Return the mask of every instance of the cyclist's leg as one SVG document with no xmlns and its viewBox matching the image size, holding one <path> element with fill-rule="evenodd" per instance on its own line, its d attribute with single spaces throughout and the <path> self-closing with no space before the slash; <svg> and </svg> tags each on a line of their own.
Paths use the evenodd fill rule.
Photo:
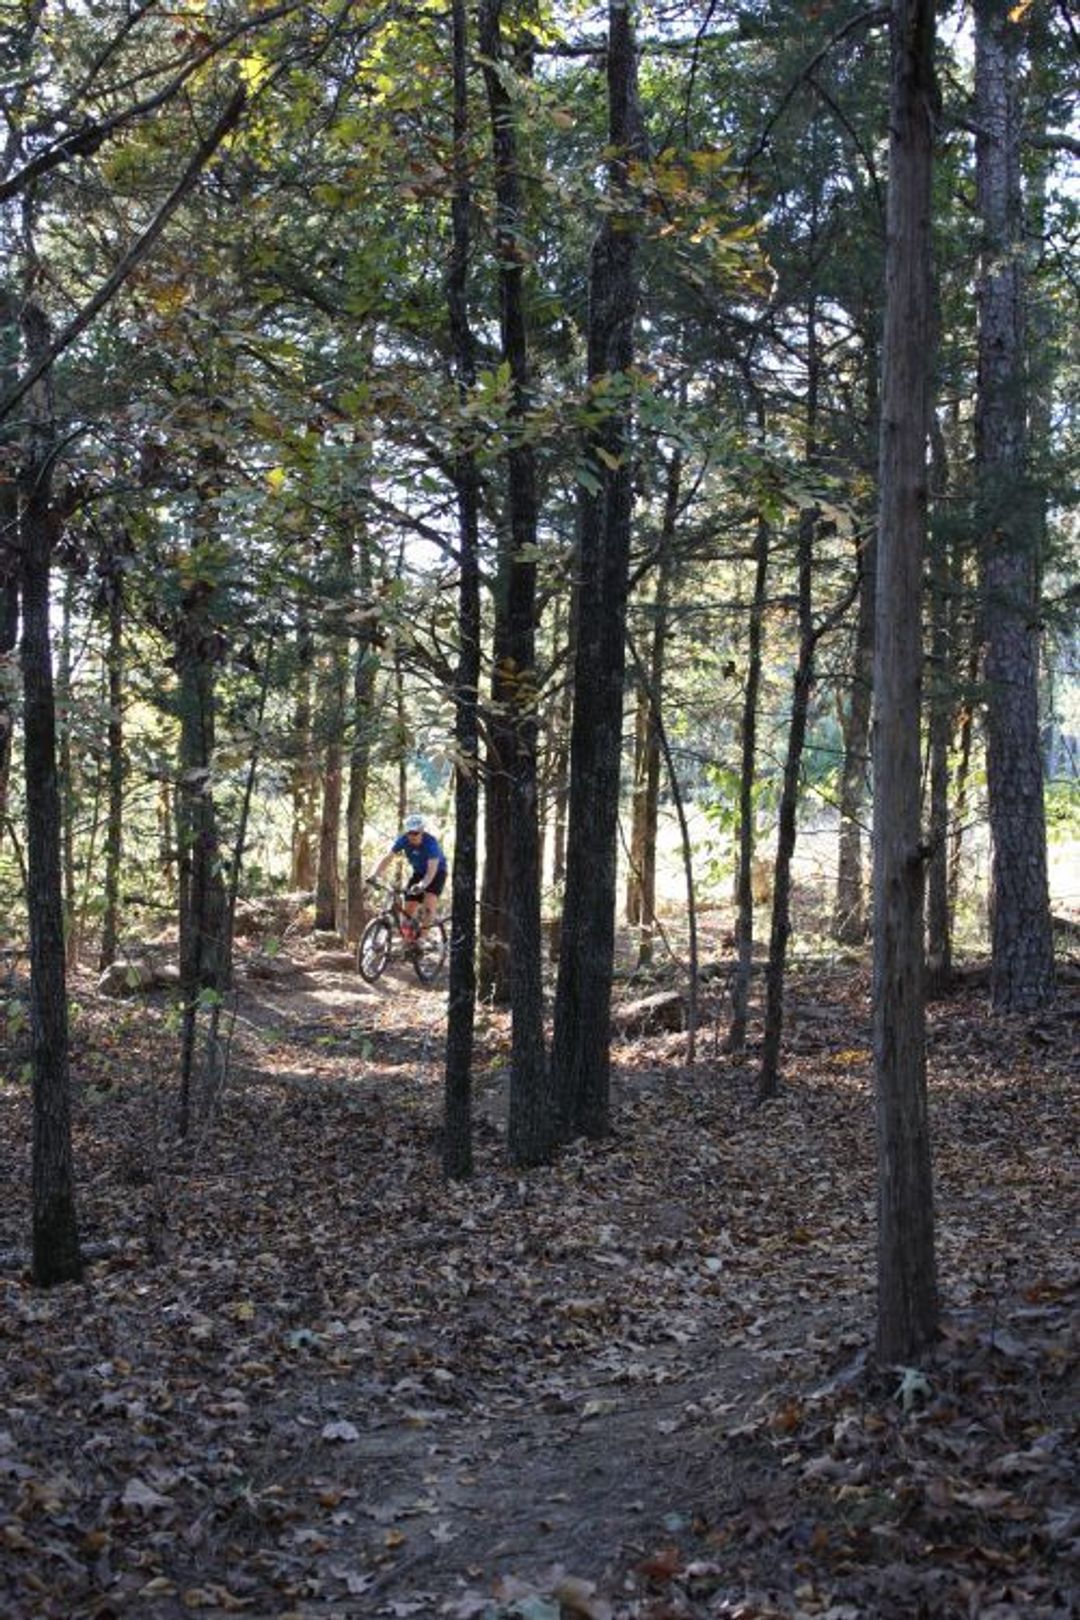
<svg viewBox="0 0 1080 1620">
<path fill-rule="evenodd" d="M 425 932 L 435 921 L 438 915 L 439 897 L 446 882 L 446 871 L 437 873 L 431 884 L 425 890 L 422 898 L 423 906 L 423 913 L 421 921 L 421 927 Z"/>
</svg>

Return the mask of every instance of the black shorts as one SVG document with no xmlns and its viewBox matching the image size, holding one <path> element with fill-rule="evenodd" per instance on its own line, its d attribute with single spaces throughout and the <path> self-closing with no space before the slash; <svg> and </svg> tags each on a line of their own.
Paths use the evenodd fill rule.
<svg viewBox="0 0 1080 1620">
<path fill-rule="evenodd" d="M 430 882 L 424 886 L 424 892 L 439 896 L 443 891 L 447 880 L 448 872 L 447 868 L 439 869 Z M 418 885 L 422 881 L 417 878 L 414 882 Z"/>
</svg>

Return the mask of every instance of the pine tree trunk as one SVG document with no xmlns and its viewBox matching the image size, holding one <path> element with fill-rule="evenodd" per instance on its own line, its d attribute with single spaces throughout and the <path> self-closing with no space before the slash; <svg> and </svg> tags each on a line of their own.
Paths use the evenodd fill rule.
<svg viewBox="0 0 1080 1620">
<path fill-rule="evenodd" d="M 346 810 L 346 904 L 347 936 L 350 942 L 358 942 L 366 916 L 364 885 L 363 843 L 367 816 L 367 802 L 374 723 L 373 713 L 378 659 L 375 622 L 373 615 L 365 620 L 354 654 L 352 699 L 352 743 L 349 753 L 348 786 Z M 357 586 L 361 603 L 369 603 L 372 589 L 370 543 L 365 533 L 361 538 L 357 566 Z"/>
<path fill-rule="evenodd" d="M 736 962 L 731 991 L 732 1011 L 726 1049 L 735 1056 L 745 1051 L 754 937 L 753 865 L 756 834 L 754 804 L 758 702 L 762 671 L 763 626 L 771 531 L 765 517 L 759 517 L 755 534 L 754 581 L 749 618 L 746 679 L 742 709 L 736 897 Z"/>
<path fill-rule="evenodd" d="M 640 680 L 634 683 L 634 735 L 631 786 L 631 828 L 629 844 L 625 912 L 626 925 L 632 930 L 638 929 L 643 917 L 643 874 L 645 854 L 646 787 L 647 775 L 647 748 L 650 707 L 646 684 Z M 639 936 L 639 966 L 641 944 Z"/>
<path fill-rule="evenodd" d="M 409 809 L 408 792 L 408 773 L 407 768 L 409 744 L 409 733 L 406 710 L 403 660 L 399 648 L 395 648 L 392 672 L 395 725 L 394 756 L 397 778 L 397 825 L 401 826 Z"/>
<path fill-rule="evenodd" d="M 53 443 L 48 373 L 30 394 L 31 423 L 22 471 L 20 541 L 22 557 L 22 657 L 28 886 L 27 893 L 30 938 L 33 1101 L 32 1181 L 32 1275 L 38 1287 L 76 1280 L 81 1274 L 71 1131 L 71 1105 L 61 857 L 61 810 L 57 766 L 57 731 L 50 642 L 50 564 L 55 535 L 52 490 Z M 32 362 L 48 348 L 49 334 L 44 317 L 31 305 L 23 313 L 28 359 Z"/>
<path fill-rule="evenodd" d="M 459 650 L 455 689 L 455 830 L 444 1096 L 445 1108 L 442 1160 L 445 1176 L 458 1180 L 470 1178 L 473 1169 L 471 1072 L 475 1025 L 479 795 L 479 687 L 481 668 L 481 612 L 479 566 L 479 480 L 475 457 L 467 448 L 459 453 L 454 466 L 458 516 L 459 572 Z M 471 251 L 472 193 L 469 156 L 468 19 L 465 0 L 452 0 L 454 124 L 452 225 L 453 239 L 447 282 L 447 302 L 459 399 L 465 403 L 475 383 L 475 346 L 469 318 L 468 274 Z"/>
<path fill-rule="evenodd" d="M 0 553 L 0 611 L 0 660 L 8 660 L 18 645 L 19 615 L 18 576 L 9 575 L 6 554 Z M 0 684 L 0 850 L 7 834 L 8 803 L 13 752 L 15 714 L 13 702 Z M 5 499 L 5 487 L 0 485 L 0 523 L 6 528 L 17 520 L 15 515 L 16 503 Z M 6 489 L 13 492 L 14 486 L 9 484 Z"/>
<path fill-rule="evenodd" d="M 340 856 L 343 786 L 343 749 L 342 742 L 347 701 L 348 671 L 344 650 L 334 645 L 319 683 L 320 734 L 323 740 L 322 797 L 315 896 L 315 928 L 329 932 L 338 928 L 341 895 L 340 872 Z"/>
<path fill-rule="evenodd" d="M 314 639 L 306 612 L 301 608 L 297 626 L 296 647 L 297 668 L 295 700 L 292 721 L 290 790 L 292 802 L 292 826 L 290 884 L 294 891 L 308 893 L 314 890 L 316 874 L 316 843 L 319 793 L 312 732 L 312 692 L 315 654 Z"/>
<path fill-rule="evenodd" d="M 77 816 L 75 771 L 71 735 L 72 713 L 72 582 L 69 575 L 64 580 L 55 673 L 58 726 L 58 777 L 61 811 L 61 853 L 64 902 L 64 935 L 67 966 L 73 970 L 77 963 L 79 950 L 75 827 Z"/>
<path fill-rule="evenodd" d="M 652 963 L 656 916 L 656 898 L 658 830 L 661 769 L 661 748 L 659 729 L 663 709 L 669 628 L 669 612 L 675 537 L 681 490 L 683 455 L 677 448 L 669 462 L 659 552 L 656 589 L 653 605 L 653 627 L 649 657 L 648 687 L 645 696 L 645 724 L 642 742 L 641 777 L 640 790 L 635 794 L 632 857 L 638 868 L 639 935 L 638 965 L 645 968 Z"/>
<path fill-rule="evenodd" d="M 758 1100 L 770 1099 L 778 1093 L 787 947 L 791 930 L 791 872 L 797 836 L 797 815 L 800 779 L 814 673 L 814 657 L 817 639 L 812 618 L 812 553 L 817 511 L 808 509 L 800 518 L 798 552 L 799 649 L 793 683 L 793 692 L 778 821 L 777 847 L 774 862 L 772 910 L 769 953 L 765 981 L 765 1006 L 762 1060 L 758 1083 Z M 810 348 L 812 358 L 816 348 L 812 341 Z M 816 390 L 810 389 L 811 402 Z"/>
<path fill-rule="evenodd" d="M 106 656 L 107 699 L 108 703 L 107 746 L 108 801 L 105 842 L 104 904 L 98 968 L 104 970 L 116 960 L 119 924 L 120 875 L 123 857 L 124 751 L 123 699 L 124 695 L 124 657 L 123 640 L 124 606 L 122 575 L 118 569 L 111 572 L 108 579 L 108 642 Z"/>
<path fill-rule="evenodd" d="M 510 829 L 511 807 L 510 776 L 514 748 L 512 732 L 507 722 L 511 697 L 505 681 L 508 654 L 505 605 L 507 584 L 501 564 L 495 583 L 495 623 L 492 645 L 493 671 L 491 697 L 485 727 L 484 776 L 484 862 L 480 898 L 480 928 L 478 992 L 482 998 L 503 1006 L 511 1000 L 510 957 Z"/>
<path fill-rule="evenodd" d="M 340 898 L 340 868 L 339 849 L 341 829 L 343 788 L 342 749 L 340 741 L 336 739 L 327 743 L 323 757 L 322 780 L 323 784 L 318 863 L 315 893 L 314 925 L 317 930 L 333 933 L 337 930 Z"/>
<path fill-rule="evenodd" d="M 976 420 L 977 521 L 982 544 L 987 742 L 987 784 L 991 841 L 992 1000 L 998 1011 L 1031 1011 L 1053 1000 L 1055 985 L 1038 712 L 1040 506 L 1027 464 L 1024 250 L 1020 176 L 1019 61 L 1022 13 L 1013 13 L 1006 0 L 976 0 L 977 200 L 984 233 L 984 255 L 979 287 L 979 369 Z"/>
<path fill-rule="evenodd" d="M 583 489 L 580 498 L 580 608 L 574 684 L 566 894 L 554 1015 L 553 1064 L 561 1136 L 603 1136 L 610 1128 L 610 1016 L 616 896 L 616 838 L 621 757 L 626 608 L 632 504 L 631 417 L 627 406 L 608 401 L 604 422 L 587 437 L 585 451 L 600 492 Z M 608 11 L 609 208 L 594 245 L 590 270 L 588 373 L 591 384 L 626 375 L 633 362 L 637 286 L 635 210 L 629 191 L 629 162 L 645 150 L 637 93 L 637 50 L 629 7 L 612 0 Z"/>
<path fill-rule="evenodd" d="M 797 592 L 799 641 L 778 820 L 777 845 L 774 862 L 770 947 L 765 980 L 765 1003 L 762 1060 L 758 1084 L 759 1101 L 778 1094 L 787 947 L 791 930 L 791 869 L 796 845 L 799 790 L 812 687 L 817 636 L 813 619 L 813 543 L 819 515 L 815 507 L 801 512 L 797 541 Z M 807 316 L 806 346 L 807 358 L 805 460 L 812 467 L 817 457 L 817 421 L 821 363 L 817 327 L 817 295 L 811 292 Z M 811 242 L 815 239 L 817 227 L 816 212 L 810 223 Z"/>
<path fill-rule="evenodd" d="M 855 638 L 852 684 L 843 725 L 843 758 L 839 795 L 838 873 L 833 928 L 834 937 L 843 944 L 863 945 L 867 932 L 867 914 L 863 864 L 863 825 L 867 797 L 871 715 L 876 557 L 876 539 L 867 539 L 860 558 L 861 580 Z"/>
<path fill-rule="evenodd" d="M 946 994 L 952 979 L 951 924 L 948 884 L 949 747 L 952 733 L 955 688 L 951 666 L 949 627 L 949 560 L 945 534 L 937 533 L 931 535 L 930 580 L 930 675 L 928 736 L 930 807 L 928 834 L 929 851 L 927 871 L 927 991 L 930 996 Z M 931 410 L 931 437 L 934 498 L 941 502 L 947 494 L 948 466 L 943 436 Z"/>
<path fill-rule="evenodd" d="M 955 760 L 952 833 L 949 843 L 948 898 L 950 914 L 955 916 L 959 897 L 965 834 L 969 812 L 972 763 L 975 740 L 975 709 L 974 694 L 978 687 L 979 647 L 977 635 L 972 634 L 966 661 L 966 691 L 960 707 L 954 742 Z"/>
<path fill-rule="evenodd" d="M 8 660 L 18 645 L 19 617 L 19 579 L 17 553 L 14 547 L 0 545 L 0 660 Z M 11 766 L 14 746 L 15 704 L 4 683 L 0 682 L 0 850 L 6 838 Z M 0 288 L 0 393 L 6 393 L 17 379 L 19 338 L 17 304 L 6 289 Z M 19 521 L 19 506 L 17 485 L 12 479 L 2 479 L 0 483 L 0 534 L 16 534 Z"/>
<path fill-rule="evenodd" d="M 852 686 L 842 721 L 843 755 L 839 793 L 838 871 L 832 935 L 841 943 L 857 946 L 864 944 L 870 931 L 864 865 L 869 779 L 877 533 L 871 532 L 862 543 L 859 555 L 860 580 L 853 652 Z M 880 361 L 877 319 L 878 288 L 872 291 L 873 310 L 862 331 L 867 374 L 867 420 L 870 430 L 865 470 L 868 481 L 876 477 L 877 442 L 880 430 Z"/>
<path fill-rule="evenodd" d="M 231 975 L 228 929 L 228 905 L 212 780 L 216 719 L 215 638 L 210 618 L 212 587 L 199 583 L 189 588 L 183 602 L 177 640 L 180 723 L 179 779 L 176 794 L 178 862 L 180 880 L 179 934 L 180 981 L 183 1004 L 180 1066 L 179 1131 L 186 1139 L 192 1123 L 196 1030 L 203 991 L 219 994 L 229 986 Z"/>
<path fill-rule="evenodd" d="M 926 1089 L 923 939 L 923 856 L 920 827 L 921 607 L 927 500 L 928 381 L 931 339 L 929 266 L 933 114 L 937 98 L 933 78 L 934 0 L 893 0 L 887 251 L 874 691 L 874 964 L 873 1009 L 878 1178 L 878 1355 L 887 1364 L 913 1360 L 929 1345 L 937 1326 L 933 1199 Z"/>
<path fill-rule="evenodd" d="M 561 948 L 562 914 L 565 893 L 569 796 L 569 740 L 572 721 L 573 687 L 569 675 L 561 685 L 556 705 L 553 726 L 554 736 L 551 786 L 552 810 L 552 862 L 551 881 L 556 900 L 556 909 L 549 942 L 549 958 L 558 963 Z M 576 661 L 578 573 L 576 567 L 570 595 L 566 657 L 567 669 L 571 671 Z"/>
<path fill-rule="evenodd" d="M 500 672 L 507 712 L 503 747 L 508 750 L 509 802 L 508 886 L 512 1039 L 507 1151 L 513 1163 L 530 1166 L 549 1159 L 554 1146 L 554 1119 L 550 1101 L 543 1024 L 539 817 L 537 793 L 537 681 L 535 662 L 537 499 L 533 449 L 520 429 L 529 408 L 531 387 L 524 291 L 523 216 L 514 109 L 502 73 L 501 0 L 483 0 L 478 38 L 485 61 L 495 175 L 502 343 L 512 382 L 507 463 L 510 553 L 506 562 L 505 637 Z"/>
</svg>

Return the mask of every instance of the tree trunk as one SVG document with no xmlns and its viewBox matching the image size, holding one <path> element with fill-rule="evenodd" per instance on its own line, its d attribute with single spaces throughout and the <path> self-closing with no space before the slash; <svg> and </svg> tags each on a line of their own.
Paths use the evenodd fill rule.
<svg viewBox="0 0 1080 1620">
<path fill-rule="evenodd" d="M 404 671 L 400 648 L 395 647 L 392 672 L 395 721 L 394 757 L 397 777 L 397 826 L 401 826 L 409 809 L 408 794 L 408 769 L 409 735 L 405 699 Z"/>
<path fill-rule="evenodd" d="M 61 811 L 56 759 L 57 735 L 50 641 L 50 562 L 56 535 L 52 502 L 53 430 L 47 371 L 30 395 L 31 422 L 22 470 L 20 540 L 22 556 L 22 657 L 28 881 L 27 902 L 30 934 L 33 1103 L 32 1180 L 32 1273 L 35 1284 L 45 1287 L 79 1278 L 81 1271 L 71 1132 L 71 1106 L 61 858 Z M 49 347 L 48 323 L 31 305 L 23 313 L 28 360 L 32 365 Z"/>
<path fill-rule="evenodd" d="M 946 533 L 931 534 L 930 579 L 930 675 L 928 736 L 930 807 L 928 832 L 927 901 L 927 991 L 930 996 L 945 994 L 952 980 L 951 928 L 948 882 L 949 745 L 952 734 L 955 686 L 951 667 L 949 627 L 949 562 Z M 941 503 L 947 494 L 948 467 L 944 441 L 933 410 L 930 423 L 934 498 Z"/>
<path fill-rule="evenodd" d="M 572 720 L 573 686 L 569 673 L 560 686 L 553 724 L 554 735 L 551 786 L 552 810 L 552 864 L 551 881 L 556 900 L 549 950 L 550 959 L 558 963 L 561 947 L 562 913 L 565 895 L 569 794 L 569 742 Z M 568 672 L 576 662 L 578 574 L 576 567 L 570 593 L 567 634 L 566 665 Z"/>
<path fill-rule="evenodd" d="M 446 1177 L 462 1181 L 473 1174 L 471 1072 L 475 1025 L 479 790 L 479 686 L 481 667 L 481 612 L 479 566 L 479 480 L 475 457 L 470 449 L 462 449 L 455 462 L 459 551 L 459 649 L 455 688 L 455 838 L 445 1065 L 443 1167 Z M 454 129 L 452 224 L 453 238 L 447 281 L 447 303 L 459 397 L 464 404 L 476 382 L 475 346 L 468 313 L 468 272 L 471 250 L 472 193 L 469 156 L 468 23 L 465 0 L 452 0 Z"/>
<path fill-rule="evenodd" d="M 874 603 L 876 564 L 876 540 L 872 536 L 866 541 L 860 561 L 861 581 L 855 639 L 852 685 L 843 725 L 843 759 L 839 797 L 839 829 L 837 885 L 833 929 L 834 937 L 843 944 L 862 945 L 867 935 L 866 897 L 863 870 L 863 830 L 868 780 L 874 627 Z"/>
<path fill-rule="evenodd" d="M 539 820 L 537 790 L 537 681 L 535 662 L 537 503 L 534 455 L 524 431 L 531 389 L 524 290 L 523 217 L 514 108 L 502 73 L 501 0 L 483 0 L 478 39 L 483 53 L 491 123 L 497 209 L 496 245 L 499 258 L 502 345 L 512 381 L 508 459 L 509 556 L 506 560 L 505 636 L 498 670 L 507 717 L 501 746 L 508 751 L 510 967 L 512 1030 L 508 1151 L 513 1163 L 527 1166 L 547 1161 L 554 1147 L 554 1122 L 549 1093 L 543 1026 Z"/>
<path fill-rule="evenodd" d="M 950 914 L 955 916 L 959 895 L 972 769 L 972 759 L 975 742 L 975 694 L 977 690 L 980 659 L 979 637 L 973 626 L 967 651 L 965 691 L 960 705 L 953 750 L 957 756 L 954 777 L 952 834 L 949 843 L 948 899 Z M 960 588 L 963 573 L 958 546 L 954 554 L 954 604 Z M 954 606 L 954 630 L 957 623 Z"/>
<path fill-rule="evenodd" d="M 352 743 L 349 754 L 348 789 L 346 812 L 346 904 L 347 936 L 350 942 L 357 942 L 363 929 L 366 913 L 364 892 L 363 843 L 367 814 L 367 799 L 370 771 L 371 748 L 375 727 L 373 711 L 378 660 L 375 619 L 373 614 L 364 620 L 354 655 L 352 703 Z M 357 564 L 357 585 L 361 602 L 370 605 L 372 587 L 371 570 L 371 544 L 365 532 L 361 535 Z"/>
<path fill-rule="evenodd" d="M 64 581 L 55 674 L 57 717 L 57 757 L 61 815 L 61 854 L 64 903 L 64 930 L 66 963 L 70 971 L 77 965 L 79 946 L 75 829 L 77 817 L 77 791 L 72 743 L 72 580 L 67 576 Z"/>
<path fill-rule="evenodd" d="M 867 820 L 874 641 L 874 605 L 876 586 L 876 534 L 872 533 L 864 540 L 859 556 L 860 582 L 853 654 L 852 686 L 842 723 L 843 751 L 839 797 L 838 869 L 833 934 L 839 943 L 864 945 L 869 933 L 866 885 L 864 878 L 864 829 Z M 863 348 L 867 358 L 867 417 L 872 436 L 867 450 L 866 478 L 874 479 L 880 423 L 879 355 L 875 306 L 873 319 L 864 330 Z"/>
<path fill-rule="evenodd" d="M 645 857 L 645 843 L 647 759 L 650 706 L 646 684 L 638 680 L 634 685 L 634 722 L 633 763 L 631 777 L 631 829 L 629 843 L 625 909 L 626 925 L 632 930 L 639 929 L 643 914 L 643 877 Z M 639 962 L 640 966 L 641 939 L 639 934 Z"/>
<path fill-rule="evenodd" d="M 104 902 L 98 967 L 103 970 L 115 961 L 118 947 L 120 892 L 120 874 L 123 860 L 124 748 L 123 700 L 124 694 L 124 654 L 123 643 L 124 601 L 121 569 L 111 569 L 108 578 L 108 641 L 106 659 L 108 718 L 107 729 L 107 760 L 108 802 L 105 842 Z"/>
<path fill-rule="evenodd" d="M 937 1327 L 933 1199 L 926 1089 L 923 930 L 923 854 L 920 831 L 921 601 L 927 503 L 926 450 L 931 333 L 929 265 L 933 119 L 937 99 L 933 76 L 934 0 L 893 0 L 885 319 L 874 691 L 874 956 L 873 1011 L 878 1180 L 878 1355 L 886 1363 L 909 1361 L 926 1349 Z"/>
<path fill-rule="evenodd" d="M 762 1062 L 758 1085 L 758 1101 L 774 1097 L 778 1092 L 786 952 L 791 930 L 791 867 L 796 844 L 798 799 L 811 692 L 814 679 L 814 658 L 817 640 L 812 611 L 813 569 L 813 543 L 819 516 L 816 508 L 805 508 L 800 515 L 797 542 L 797 592 L 799 641 L 778 821 L 777 846 L 775 855 L 769 956 L 766 969 Z M 817 459 L 817 424 L 820 377 L 820 356 L 817 325 L 817 295 L 812 290 L 807 315 L 807 358 L 805 460 L 812 467 Z M 817 239 L 816 209 L 810 223 L 811 243 Z"/>
<path fill-rule="evenodd" d="M 296 642 L 296 694 L 292 722 L 290 789 L 292 802 L 292 827 L 290 884 L 294 891 L 306 893 L 314 890 L 316 874 L 316 843 L 319 791 L 312 733 L 312 692 L 315 654 L 314 639 L 306 610 L 301 608 L 298 618 Z"/>
<path fill-rule="evenodd" d="M 1004 0 L 976 0 L 977 197 L 984 241 L 979 290 L 979 368 L 976 419 L 977 522 L 982 550 L 987 741 L 987 784 L 991 841 L 992 1000 L 998 1011 L 1029 1011 L 1049 1003 L 1054 997 L 1054 969 L 1038 712 L 1040 509 L 1027 461 L 1024 253 L 1020 174 L 1019 59 L 1022 19 Z"/>
<path fill-rule="evenodd" d="M 634 895 L 637 916 L 631 919 L 638 927 L 638 965 L 645 968 L 652 963 L 656 916 L 657 845 L 662 751 L 658 732 L 663 708 L 675 534 L 680 501 L 683 454 L 677 448 L 669 462 L 659 553 L 649 664 L 648 689 L 644 695 L 644 722 L 640 745 L 641 759 L 636 771 L 631 848 L 631 882 L 636 880 Z"/>
<path fill-rule="evenodd" d="M 738 832 L 738 858 L 736 884 L 736 962 L 731 995 L 732 1011 L 726 1049 L 735 1056 L 745 1052 L 754 934 L 753 862 L 756 836 L 754 794 L 758 702 L 762 671 L 763 626 L 771 530 L 765 517 L 759 516 L 755 535 L 753 595 L 750 608 L 748 632 L 747 669 L 741 724 L 741 755 Z"/>
<path fill-rule="evenodd" d="M 338 927 L 341 896 L 340 857 L 343 781 L 343 735 L 347 700 L 348 670 L 344 649 L 334 644 L 318 685 L 319 734 L 323 744 L 322 759 L 322 808 L 319 832 L 319 853 L 315 895 L 315 927 L 332 933 Z"/>
<path fill-rule="evenodd" d="M 18 578 L 7 552 L 0 547 L 0 660 L 7 660 L 18 646 L 19 616 Z M 14 739 L 15 711 L 13 702 L 0 683 L 0 850 L 7 833 L 8 803 Z M 6 530 L 15 520 L 16 501 L 5 498 L 9 492 L 13 495 L 14 485 L 0 486 L 0 522 Z"/>
<path fill-rule="evenodd" d="M 594 245 L 590 270 L 588 372 L 597 404 L 606 400 L 603 422 L 587 435 L 584 450 L 598 494 L 583 486 L 580 497 L 580 614 L 575 670 L 566 894 L 554 1015 L 553 1062 L 561 1135 L 599 1137 L 610 1130 L 610 1015 L 616 895 L 616 838 L 621 755 L 626 608 L 632 504 L 632 427 L 629 406 L 607 397 L 608 380 L 625 376 L 633 363 L 637 287 L 635 205 L 629 191 L 629 164 L 645 150 L 637 93 L 637 52 L 630 9 L 616 0 L 609 4 L 607 66 L 610 146 L 607 211 Z"/>
<path fill-rule="evenodd" d="M 497 673 L 493 676 L 491 701 L 485 725 L 484 780 L 484 860 L 480 898 L 480 922 L 478 994 L 485 1000 L 502 1006 L 510 1002 L 510 917 L 509 898 L 510 876 L 509 858 L 510 812 L 509 767 L 512 744 L 504 719 L 507 698 L 502 686 L 502 671 L 506 655 L 502 624 L 498 624 L 493 638 L 492 653 Z"/>
<path fill-rule="evenodd" d="M 8 660 L 18 646 L 19 614 L 19 568 L 16 548 L 3 543 L 0 547 L 0 661 Z M 0 850 L 6 838 L 11 765 L 13 754 L 15 718 L 15 702 L 5 683 L 0 682 Z M 18 310 L 16 302 L 5 288 L 0 288 L 0 394 L 6 394 L 17 378 L 19 350 Z M 9 478 L 0 481 L 0 535 L 15 535 L 18 531 L 19 505 L 17 484 Z"/>
<path fill-rule="evenodd" d="M 180 766 L 176 797 L 180 891 L 180 976 L 182 999 L 179 1129 L 185 1139 L 191 1128 L 197 1018 L 205 991 L 217 995 L 228 987 L 231 977 L 228 931 L 228 906 L 212 779 L 215 738 L 216 698 L 215 664 L 217 644 L 209 610 L 214 588 L 200 581 L 185 592 L 177 639 L 180 722 Z"/>
<path fill-rule="evenodd" d="M 769 955 L 766 970 L 762 1061 L 758 1084 L 758 1101 L 774 1097 L 778 1093 L 787 946 L 791 930 L 791 870 L 797 835 L 797 812 L 802 762 L 814 676 L 814 659 L 817 637 L 812 617 L 812 572 L 813 538 L 817 522 L 817 510 L 805 510 L 800 519 L 798 546 L 799 649 L 793 683 L 793 693 L 778 822 L 777 846 L 774 864 L 772 910 Z M 816 342 L 810 341 L 812 368 L 816 358 Z M 811 386 L 809 408 L 812 412 L 816 389 Z"/>
<path fill-rule="evenodd" d="M 340 740 L 335 738 L 327 743 L 324 752 L 322 806 L 319 835 L 319 852 L 315 892 L 314 925 L 317 930 L 332 932 L 337 930 L 340 899 L 340 868 L 339 849 L 341 829 L 343 784 L 342 749 Z"/>
</svg>

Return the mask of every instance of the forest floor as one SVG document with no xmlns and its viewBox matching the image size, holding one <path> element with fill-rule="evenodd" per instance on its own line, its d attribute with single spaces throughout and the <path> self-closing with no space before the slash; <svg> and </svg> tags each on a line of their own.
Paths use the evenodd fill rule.
<svg viewBox="0 0 1080 1620">
<path fill-rule="evenodd" d="M 863 966 L 819 963 L 791 973 L 783 1095 L 756 1107 L 754 1070 L 721 1054 L 722 1000 L 707 1001 L 693 1069 L 680 1033 L 620 1041 L 613 1050 L 616 1134 L 567 1149 L 553 1167 L 521 1175 L 504 1162 L 508 1019 L 490 1010 L 478 1017 L 474 1180 L 448 1187 L 438 1170 L 445 998 L 393 970 L 373 989 L 348 972 L 314 967 L 272 988 L 248 978 L 228 1023 L 228 1079 L 213 1115 L 183 1152 L 170 1137 L 177 1045 L 164 996 L 108 1001 L 80 983 L 72 1033 L 80 1219 L 91 1260 L 82 1284 L 35 1292 L 15 1251 L 27 1241 L 29 1109 L 27 1082 L 12 1070 L 0 1088 L 0 1295 L 0 1615 L 68 1620 L 125 1616 L 449 1617 L 453 1620 L 701 1620 L 817 1616 L 830 1620 L 1043 1620 L 1077 1613 L 1075 1146 L 1077 1086 L 1075 969 L 1054 1010 L 1035 1019 L 994 1018 L 977 984 L 930 1008 L 929 1057 L 943 1335 L 925 1368 L 874 1370 L 874 1160 L 868 986 Z M 22 1040 L 9 994 L 7 1057 Z"/>
</svg>

